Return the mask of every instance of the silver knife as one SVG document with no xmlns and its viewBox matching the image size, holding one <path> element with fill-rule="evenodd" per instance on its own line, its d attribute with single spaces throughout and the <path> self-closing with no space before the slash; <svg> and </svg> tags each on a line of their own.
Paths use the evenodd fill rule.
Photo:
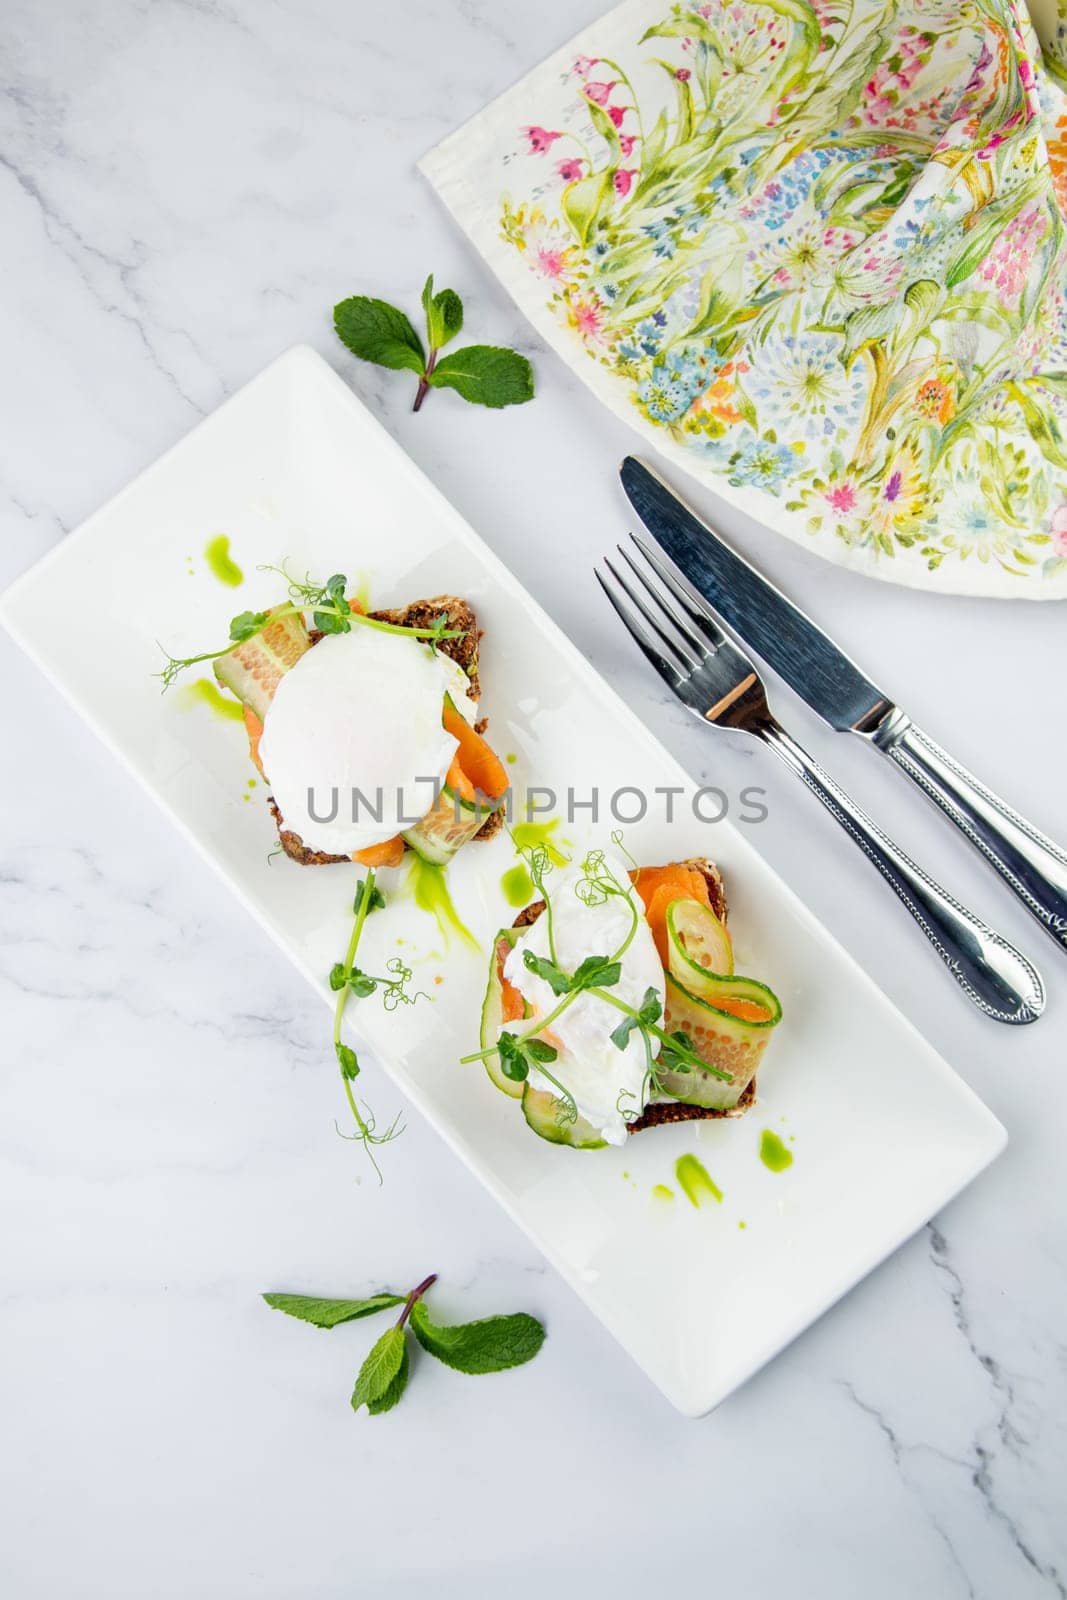
<svg viewBox="0 0 1067 1600">
<path fill-rule="evenodd" d="M 929 737 L 845 655 L 809 617 L 731 548 L 649 468 L 632 456 L 621 467 L 622 486 L 642 522 L 688 579 L 748 645 L 755 649 L 832 728 L 858 734 L 888 757 L 960 828 L 1062 949 L 1067 950 L 1067 853 L 1001 800 Z"/>
</svg>

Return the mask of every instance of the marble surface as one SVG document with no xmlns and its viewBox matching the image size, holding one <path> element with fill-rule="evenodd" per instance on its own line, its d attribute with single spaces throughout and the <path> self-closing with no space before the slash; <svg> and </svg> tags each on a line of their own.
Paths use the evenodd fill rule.
<svg viewBox="0 0 1067 1600">
<path fill-rule="evenodd" d="M 1064 1077 L 1067 965 L 968 851 L 893 773 L 828 733 L 783 689 L 778 704 L 800 736 L 910 849 L 1044 965 L 1051 1001 L 1039 1026 L 1009 1034 L 971 1012 L 872 873 L 786 774 L 686 727 L 619 637 L 590 577 L 593 559 L 627 527 L 612 471 L 631 437 L 537 344 L 413 172 L 418 155 L 597 13 L 597 0 L 434 0 L 406 11 L 354 1 L 8 0 L 0 27 L 0 210 L 5 265 L 0 310 L 0 583 L 13 577 L 291 342 L 315 344 L 697 776 L 768 789 L 765 853 L 1005 1122 L 1012 1144 L 990 1172 L 771 1366 L 700 1424 L 678 1418 L 416 1115 L 390 1153 L 386 1187 L 357 1182 L 350 1149 L 332 1134 L 333 1090 L 320 1003 L 6 638 L 0 637 L 0 1016 L 0 1590 L 12 1600 L 450 1595 L 639 1594 L 688 1586 L 729 1595 L 1006 1600 L 1067 1594 Z M 1051 832 L 1063 827 L 1062 607 L 936 599 L 862 582 L 772 538 L 703 495 L 702 505 L 876 672 L 920 721 Z M 439 1310 L 459 1316 L 526 1306 L 546 1319 L 551 1339 L 530 1368 L 478 1381 L 421 1364 L 404 1405 L 387 1420 L 354 1419 L 346 1398 L 370 1333 L 358 1325 L 325 1335 L 265 1312 L 257 1292 L 282 1285 L 341 1293 L 441 1273 Z M 464 294 L 471 337 L 519 344 L 536 363 L 535 404 L 493 417 L 439 393 L 413 418 L 407 378 L 356 365 L 333 340 L 328 310 L 345 292 L 381 292 L 413 305 L 427 270 Z M 375 1072 L 375 1101 L 396 1096 Z"/>
</svg>

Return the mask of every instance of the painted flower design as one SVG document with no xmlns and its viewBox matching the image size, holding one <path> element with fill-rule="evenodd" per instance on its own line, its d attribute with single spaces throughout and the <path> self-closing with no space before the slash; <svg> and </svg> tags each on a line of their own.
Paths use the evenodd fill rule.
<svg viewBox="0 0 1067 1600">
<path fill-rule="evenodd" d="M 692 402 L 692 392 L 682 376 L 663 364 L 654 367 L 648 377 L 639 384 L 636 393 L 637 399 L 654 422 L 673 422 L 684 416 Z"/>
<path fill-rule="evenodd" d="M 1055 549 L 1058 556 L 1067 557 L 1067 503 L 1062 503 L 1054 509 L 1050 522 L 1050 534 Z"/>
<path fill-rule="evenodd" d="M 578 295 L 569 302 L 568 320 L 575 331 L 587 342 L 597 342 L 605 331 L 606 309 L 604 304 L 595 294 Z"/>
<path fill-rule="evenodd" d="M 526 138 L 530 152 L 536 154 L 542 154 L 548 150 L 555 141 L 563 136 L 559 131 L 552 131 L 540 126 L 533 125 L 525 127 L 522 131 Z"/>
<path fill-rule="evenodd" d="M 1027 205 L 1011 220 L 992 251 L 985 258 L 978 269 L 980 276 L 995 286 L 1001 294 L 1011 300 L 1017 300 L 1028 281 L 1033 258 L 1047 227 L 1047 217 L 1043 208 L 1032 202 Z"/>
<path fill-rule="evenodd" d="M 769 493 L 777 493 L 790 477 L 795 475 L 799 465 L 799 458 L 795 451 L 776 440 L 764 437 L 750 439 L 744 443 L 734 458 L 728 480 L 735 486 L 755 487 Z"/>
<path fill-rule="evenodd" d="M 787 436 L 809 440 L 831 438 L 860 420 L 868 382 L 862 365 L 847 366 L 843 360 L 843 342 L 836 334 L 810 334 L 803 338 L 787 333 L 778 333 L 751 354 L 751 370 L 746 385 L 762 420 Z"/>
<path fill-rule="evenodd" d="M 805 0 L 773 8 L 761 0 L 638 0 L 592 34 L 602 54 L 581 54 L 519 132 L 529 159 L 509 169 L 527 189 L 502 199 L 501 233 L 528 269 L 539 303 L 632 403 L 640 425 L 690 452 L 708 477 L 767 499 L 767 518 L 797 536 L 862 552 L 868 566 L 981 571 L 1030 588 L 1051 577 L 1067 594 L 1067 96 L 1033 65 L 1028 29 L 1008 7 L 927 0 Z"/>
</svg>

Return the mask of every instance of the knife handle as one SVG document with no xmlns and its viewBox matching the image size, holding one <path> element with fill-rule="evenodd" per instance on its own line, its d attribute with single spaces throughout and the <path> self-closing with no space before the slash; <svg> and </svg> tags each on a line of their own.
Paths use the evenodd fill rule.
<svg viewBox="0 0 1067 1600">
<path fill-rule="evenodd" d="M 887 727 L 888 738 L 879 747 L 934 801 L 978 849 L 1062 949 L 1067 950 L 1067 853 L 1001 800 L 908 719 Z"/>
<path fill-rule="evenodd" d="M 981 1011 L 994 1020 L 1017 1025 L 1034 1022 L 1044 1009 L 1045 991 L 1039 974 L 1019 951 L 982 922 L 925 873 L 851 799 L 822 768 L 773 719 L 760 729 L 760 736 L 803 781 L 857 844 L 897 895 L 964 992 Z"/>
</svg>

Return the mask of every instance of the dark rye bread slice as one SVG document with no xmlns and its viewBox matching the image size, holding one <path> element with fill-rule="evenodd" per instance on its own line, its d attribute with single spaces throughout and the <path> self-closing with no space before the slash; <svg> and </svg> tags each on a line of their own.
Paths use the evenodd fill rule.
<svg viewBox="0 0 1067 1600">
<path fill-rule="evenodd" d="M 692 1120 L 732 1118 L 743 1115 L 755 1101 L 755 1078 L 746 1087 L 736 1105 L 728 1109 L 715 1109 L 674 1102 L 662 1102 L 649 1105 L 642 1114 L 628 1125 L 628 1133 L 633 1134 L 655 1126 Z M 700 871 L 707 884 L 711 909 L 722 923 L 727 921 L 727 904 L 722 877 L 717 867 L 705 858 L 691 858 L 679 864 Z M 545 909 L 545 900 L 539 900 L 526 907 L 513 922 L 513 928 L 525 928 L 536 922 Z"/>
<path fill-rule="evenodd" d="M 411 628 L 433 628 L 444 615 L 449 631 L 459 631 L 460 637 L 439 640 L 437 648 L 458 664 L 468 677 L 472 699 L 480 700 L 479 643 L 482 635 L 474 610 L 467 601 L 455 596 L 443 595 L 415 601 L 405 607 L 379 610 L 368 614 L 372 619 Z M 296 832 L 287 829 L 272 795 L 267 800 L 285 853 L 298 864 L 310 866 L 348 862 L 351 857 L 314 850 L 307 846 Z M 474 838 L 481 840 L 493 837 L 503 825 L 504 817 L 502 811 L 492 813 Z M 313 630 L 310 635 L 313 646 L 325 635 Z M 477 726 L 479 733 L 484 730 L 487 722 L 484 718 Z"/>
</svg>

